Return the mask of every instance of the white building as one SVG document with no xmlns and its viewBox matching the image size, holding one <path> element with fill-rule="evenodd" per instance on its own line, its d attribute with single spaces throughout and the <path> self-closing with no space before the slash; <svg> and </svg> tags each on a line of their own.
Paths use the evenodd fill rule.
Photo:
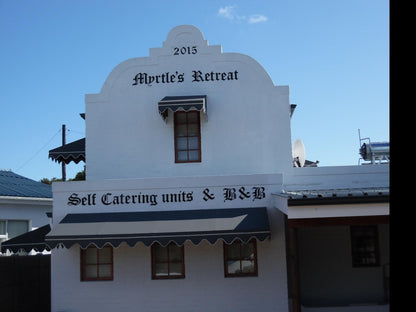
<svg viewBox="0 0 416 312">
<path fill-rule="evenodd" d="M 49 225 L 50 219 L 47 214 L 52 214 L 52 191 L 51 186 L 35 181 L 19 175 L 9 170 L 0 170 L 0 247 L 3 242 L 28 232 L 44 226 Z M 29 253 L 31 248 L 24 248 L 27 246 L 16 246 L 11 247 L 16 253 L 20 248 Z M 42 251 L 44 245 L 40 246 L 34 246 L 35 249 Z M 8 251 L 4 250 L 1 254 L 5 255 Z"/>
<path fill-rule="evenodd" d="M 378 312 L 387 305 L 378 305 L 384 297 L 380 293 L 355 303 L 353 294 L 339 298 L 322 295 L 330 285 L 318 286 L 306 278 L 323 262 L 318 257 L 305 264 L 301 260 L 308 248 L 306 239 L 318 238 L 313 244 L 322 249 L 320 238 L 325 229 L 312 222 L 313 228 L 310 236 L 305 224 L 312 220 L 344 220 L 342 226 L 365 223 L 363 217 L 371 217 L 371 224 L 380 224 L 379 217 L 388 218 L 388 165 L 332 168 L 293 168 L 290 127 L 291 108 L 288 86 L 275 86 L 263 67 L 249 56 L 236 53 L 222 53 L 221 46 L 208 44 L 199 29 L 192 26 L 178 26 L 170 31 L 161 48 L 150 48 L 149 57 L 134 58 L 121 63 L 110 73 L 99 94 L 86 94 L 86 138 L 85 143 L 86 181 L 53 183 L 53 227 L 46 239 L 52 250 L 52 311 L 257 311 L 280 311 L 328 305 L 372 304 Z M 330 205 L 312 199 L 317 189 L 326 195 L 332 189 Z M 351 280 L 345 288 L 354 288 L 356 281 Z M 388 253 L 376 267 L 388 262 Z M 297 265 L 291 265 L 291 259 L 296 259 Z M 359 280 L 366 273 L 358 272 Z M 375 187 L 385 193 L 373 192 Z M 344 199 L 336 202 L 333 197 Z"/>
</svg>

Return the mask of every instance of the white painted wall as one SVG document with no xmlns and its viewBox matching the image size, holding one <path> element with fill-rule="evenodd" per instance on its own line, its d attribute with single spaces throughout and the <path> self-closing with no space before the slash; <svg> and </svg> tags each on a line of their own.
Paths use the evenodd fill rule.
<svg viewBox="0 0 416 312">
<path fill-rule="evenodd" d="M 267 73 L 260 64 L 248 56 L 236 53 L 222 53 L 220 46 L 209 46 L 199 29 L 192 26 L 178 26 L 172 30 L 161 48 L 151 48 L 149 57 L 141 57 L 130 59 L 116 66 L 106 80 L 99 94 L 86 94 L 86 153 L 87 161 L 86 172 L 88 180 L 123 178 L 150 177 L 281 173 L 292 167 L 290 133 L 290 115 L 289 88 L 285 86 L 275 86 Z M 175 164 L 173 122 L 172 113 L 165 124 L 158 111 L 158 103 L 164 96 L 207 95 L 207 120 L 201 120 L 201 133 L 202 163 Z M 171 83 L 153 83 L 149 85 L 133 85 L 135 76 L 139 73 L 154 75 L 168 73 L 176 75 L 177 72 L 184 75 L 184 81 Z M 238 80 L 193 82 L 192 73 L 194 69 L 203 73 L 218 72 L 238 72 Z M 196 47 L 197 54 L 174 55 L 175 47 Z"/>
<path fill-rule="evenodd" d="M 223 246 L 221 240 L 212 246 L 204 240 L 197 247 L 188 241 L 185 245 L 185 279 L 171 280 L 151 280 L 151 258 L 150 249 L 139 242 L 134 249 L 124 244 L 114 250 L 114 281 L 80 282 L 80 248 L 76 245 L 68 249 L 54 249 L 52 255 L 52 311 L 98 311 L 102 312 L 125 311 L 207 311 L 214 312 L 245 311 L 249 312 L 256 311 L 288 311 L 288 304 L 286 284 L 286 268 L 283 214 L 275 209 L 271 209 L 268 214 L 271 221 L 272 238 L 258 243 L 258 277 L 225 278 L 223 264 Z"/>
<path fill-rule="evenodd" d="M 87 181 L 57 182 L 53 183 L 53 224 L 58 224 L 67 213 L 85 213 L 133 211 L 150 211 L 204 209 L 259 207 L 271 207 L 272 193 L 280 191 L 283 178 L 281 174 L 264 175 L 211 176 L 164 178 L 152 178 L 109 180 L 95 181 L 97 180 Z M 113 195 L 156 194 L 157 204 L 153 206 L 151 203 L 139 204 L 104 205 L 101 201 L 102 195 L 109 193 Z M 254 186 L 261 186 L 265 188 L 265 197 L 261 199 L 247 198 L 241 199 L 237 196 L 235 200 L 224 200 L 224 187 L 235 188 L 238 195 L 238 188 L 243 187 L 250 192 Z M 162 201 L 162 194 L 179 193 L 179 192 L 192 193 L 192 201 L 174 203 Z M 72 194 L 76 194 L 80 198 L 86 198 L 85 204 L 71 205 L 69 199 Z M 204 200 L 204 191 L 207 187 L 215 198 L 211 200 Z M 95 193 L 96 198 L 95 203 L 88 203 L 88 196 L 93 197 Z"/>
<path fill-rule="evenodd" d="M 284 225 L 284 214 L 273 207 L 271 193 L 280 190 L 283 179 L 281 173 L 268 175 L 250 175 L 162 178 L 123 179 L 117 180 L 96 180 L 72 182 L 59 182 L 53 184 L 54 207 L 53 223 L 57 224 L 68 213 L 87 213 L 94 212 L 172 210 L 259 207 L 269 207 L 268 214 L 271 231 L 271 239 L 258 243 L 258 277 L 224 278 L 222 240 L 213 245 L 204 241 L 196 246 L 189 242 L 185 243 L 185 279 L 175 280 L 151 280 L 151 249 L 139 243 L 133 248 L 123 244 L 114 250 L 114 281 L 80 282 L 80 250 L 78 244 L 70 248 L 53 248 L 51 260 L 52 311 L 92 311 L 96 310 L 105 311 L 227 311 L 288 311 L 286 264 Z M 100 195 L 109 192 L 116 194 L 132 192 L 139 193 L 158 194 L 158 205 L 112 205 L 106 206 L 99 203 Z M 224 202 L 223 188 L 245 186 L 247 190 L 256 185 L 265 186 L 266 196 L 263 200 L 240 199 Z M 176 193 L 180 191 L 193 192 L 193 201 L 186 203 L 162 203 L 160 193 Z M 96 205 L 68 205 L 68 198 L 73 192 L 83 197 L 96 193 Z M 209 188 L 215 199 L 206 201 L 202 197 L 204 188 Z"/>
<path fill-rule="evenodd" d="M 35 198 L 13 197 L 7 196 L 2 196 L 0 199 L 0 220 L 29 220 L 29 231 L 36 228 L 49 224 L 50 220 L 47 216 L 45 212 L 52 212 L 52 199 Z"/>
</svg>

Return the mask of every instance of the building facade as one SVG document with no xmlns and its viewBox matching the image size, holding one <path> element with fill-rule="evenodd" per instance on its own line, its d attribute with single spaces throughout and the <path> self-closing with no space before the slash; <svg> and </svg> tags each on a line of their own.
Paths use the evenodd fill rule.
<svg viewBox="0 0 416 312">
<path fill-rule="evenodd" d="M 223 53 L 220 46 L 208 44 L 200 30 L 193 26 L 184 25 L 173 28 L 160 48 L 150 48 L 149 56 L 130 59 L 116 66 L 107 78 L 99 94 L 86 94 L 86 136 L 85 141 L 86 181 L 53 183 L 53 226 L 45 241 L 52 249 L 51 267 L 52 311 L 85 311 L 94 309 L 102 311 L 288 311 L 302 306 L 300 286 L 293 283 L 296 279 L 299 266 L 288 269 L 287 245 L 288 229 L 296 227 L 296 223 L 290 223 L 294 210 L 291 204 L 296 199 L 299 183 L 308 184 L 308 178 L 297 180 L 294 169 L 303 170 L 308 168 L 293 168 L 290 128 L 291 109 L 288 86 L 275 86 L 264 68 L 251 57 L 236 53 Z M 359 188 L 372 188 L 376 182 L 388 187 L 388 165 L 378 179 L 361 183 Z M 307 301 L 313 305 L 323 305 L 319 298 Z M 299 244 L 295 239 L 288 244 L 298 250 Z M 350 189 L 351 185 L 347 182 L 340 189 Z M 355 179 L 365 172 L 359 168 Z M 320 181 L 320 172 L 314 177 Z M 293 219 L 304 219 L 295 215 Z"/>
</svg>

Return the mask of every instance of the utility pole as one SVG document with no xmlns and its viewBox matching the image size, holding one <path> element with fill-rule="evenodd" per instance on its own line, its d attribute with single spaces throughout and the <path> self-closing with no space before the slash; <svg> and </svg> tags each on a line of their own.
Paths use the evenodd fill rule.
<svg viewBox="0 0 416 312">
<path fill-rule="evenodd" d="M 63 147 L 66 143 L 66 126 L 64 123 L 62 126 L 62 145 Z M 62 181 L 66 181 L 66 165 L 64 159 L 62 162 Z"/>
</svg>

